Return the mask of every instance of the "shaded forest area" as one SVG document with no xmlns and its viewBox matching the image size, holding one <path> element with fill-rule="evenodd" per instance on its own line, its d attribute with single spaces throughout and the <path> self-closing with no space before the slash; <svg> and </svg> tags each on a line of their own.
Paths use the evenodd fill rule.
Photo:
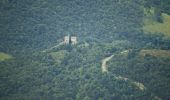
<svg viewBox="0 0 170 100">
<path fill-rule="evenodd" d="M 142 29 L 144 16 L 144 8 L 149 9 L 154 6 L 155 10 L 154 17 L 159 22 L 161 22 L 161 13 L 169 14 L 170 8 L 168 0 L 54 0 L 0 0 L 0 52 L 12 55 L 11 59 L 0 61 L 0 99 L 7 100 L 48 100 L 112 100 L 170 100 L 170 87 L 169 83 L 170 79 L 169 72 L 169 57 L 157 57 L 147 54 L 143 56 L 140 55 L 140 51 L 144 49 L 155 50 L 170 50 L 170 39 L 165 37 L 162 33 L 146 34 Z M 78 37 L 78 44 L 73 46 L 71 45 L 63 45 L 48 52 L 40 52 L 43 50 L 54 46 L 61 42 L 66 34 L 74 35 Z M 102 59 L 111 55 L 112 54 L 116 55 L 108 64 L 109 73 L 102 73 L 101 68 L 101 63 Z M 120 80 L 114 77 L 120 75 L 144 84 L 147 89 L 141 90 L 134 86 L 130 81 Z M 131 51 L 125 55 L 117 54 L 125 49 Z"/>
</svg>

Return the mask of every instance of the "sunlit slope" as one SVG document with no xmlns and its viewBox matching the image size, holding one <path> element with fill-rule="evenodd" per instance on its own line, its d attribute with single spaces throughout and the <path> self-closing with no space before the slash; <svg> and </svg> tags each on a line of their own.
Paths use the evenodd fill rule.
<svg viewBox="0 0 170 100">
<path fill-rule="evenodd" d="M 166 58 L 170 58 L 170 51 L 168 50 L 162 50 L 152 49 L 148 50 L 150 49 L 146 50 L 141 50 L 139 53 L 140 56 L 144 56 L 148 55 L 161 58 L 161 57 Z"/>
<path fill-rule="evenodd" d="M 154 33 L 162 33 L 166 36 L 170 37 L 170 15 L 168 15 L 164 13 L 162 15 L 163 19 L 163 23 L 159 23 L 159 22 L 147 19 L 144 19 L 144 25 L 143 29 L 145 32 Z"/>
<path fill-rule="evenodd" d="M 12 58 L 12 56 L 8 54 L 1 52 L 0 53 L 0 61 L 4 61 Z"/>
<path fill-rule="evenodd" d="M 54 60 L 56 64 L 61 64 L 62 60 L 64 60 L 64 58 L 66 55 L 67 51 L 62 50 L 64 51 L 52 52 L 51 51 L 50 55 Z"/>
</svg>

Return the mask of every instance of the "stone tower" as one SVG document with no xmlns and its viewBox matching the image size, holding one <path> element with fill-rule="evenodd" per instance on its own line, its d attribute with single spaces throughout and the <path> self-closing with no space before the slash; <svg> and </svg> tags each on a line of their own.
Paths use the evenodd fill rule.
<svg viewBox="0 0 170 100">
<path fill-rule="evenodd" d="M 77 44 L 77 37 L 75 36 L 70 36 L 68 33 L 68 35 L 64 37 L 64 43 L 67 44 L 73 44 L 73 45 Z"/>
</svg>

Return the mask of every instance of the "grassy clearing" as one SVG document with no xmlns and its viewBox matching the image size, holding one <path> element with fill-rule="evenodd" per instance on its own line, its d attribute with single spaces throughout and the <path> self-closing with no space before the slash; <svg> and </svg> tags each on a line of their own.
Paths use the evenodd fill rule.
<svg viewBox="0 0 170 100">
<path fill-rule="evenodd" d="M 67 52 L 68 51 L 63 50 L 61 51 L 55 52 L 51 52 L 50 54 L 55 61 L 55 62 L 59 64 L 60 62 L 61 64 L 61 62 L 64 58 Z"/>
<path fill-rule="evenodd" d="M 11 55 L 1 52 L 0 53 L 0 61 L 3 61 L 13 58 Z"/>
<path fill-rule="evenodd" d="M 154 33 L 163 33 L 165 36 L 170 37 L 170 15 L 168 15 L 164 13 L 162 15 L 163 19 L 163 23 L 161 23 L 154 21 L 150 19 L 144 19 L 144 25 L 143 29 L 145 32 Z"/>
<path fill-rule="evenodd" d="M 168 50 L 162 50 L 152 49 L 150 50 L 141 50 L 139 54 L 140 56 L 144 57 L 146 55 L 154 56 L 155 57 L 159 57 L 170 58 L 170 51 Z"/>
</svg>

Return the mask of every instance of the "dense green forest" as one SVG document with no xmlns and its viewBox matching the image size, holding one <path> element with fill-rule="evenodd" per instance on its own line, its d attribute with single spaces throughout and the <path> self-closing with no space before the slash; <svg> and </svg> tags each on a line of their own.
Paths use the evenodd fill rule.
<svg viewBox="0 0 170 100">
<path fill-rule="evenodd" d="M 163 29 L 158 32 L 153 31 L 149 32 L 144 30 L 143 27 L 147 27 L 146 22 L 153 25 L 167 25 L 164 16 L 166 13 L 167 18 L 170 18 L 170 0 L 0 0 L 0 100 L 170 100 L 170 37 Z M 64 37 L 69 34 L 72 36 L 76 36 L 78 41 L 77 45 L 67 44 L 62 44 Z"/>
</svg>

